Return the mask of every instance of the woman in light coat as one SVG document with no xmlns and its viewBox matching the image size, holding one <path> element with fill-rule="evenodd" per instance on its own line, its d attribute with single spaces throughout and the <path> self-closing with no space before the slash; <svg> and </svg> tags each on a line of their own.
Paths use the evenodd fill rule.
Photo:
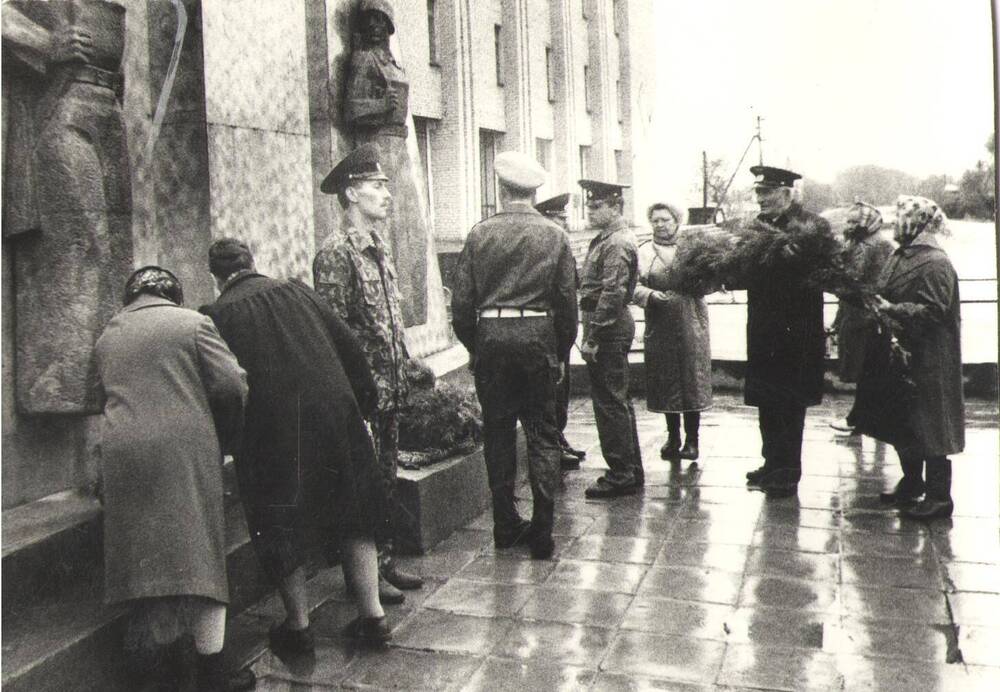
<svg viewBox="0 0 1000 692">
<path fill-rule="evenodd" d="M 647 405 L 649 411 L 664 412 L 669 436 L 661 449 L 661 458 L 668 460 L 698 459 L 700 412 L 710 407 L 712 402 L 711 365 L 708 312 L 703 296 L 680 292 L 673 274 L 673 265 L 678 242 L 683 242 L 679 229 L 681 214 L 674 206 L 656 202 L 649 209 L 647 215 L 653 230 L 653 241 L 639 246 L 639 277 L 634 293 L 634 302 L 645 309 L 645 330 L 644 343 Z M 682 416 L 685 435 L 683 448 L 679 440 Z"/>
<path fill-rule="evenodd" d="M 167 670 L 154 671 L 179 688 L 196 675 L 199 690 L 246 689 L 254 683 L 249 671 L 227 679 L 221 664 L 228 596 L 225 555 L 222 456 L 224 447 L 239 435 L 247 392 L 246 375 L 209 318 L 182 306 L 183 290 L 173 273 L 153 265 L 135 271 L 126 284 L 123 309 L 110 321 L 96 344 L 97 368 L 103 392 L 102 471 L 104 510 L 105 601 L 133 605 L 126 647 L 138 652 L 167 651 Z M 188 634 L 193 636 L 198 658 L 197 665 L 189 655 Z"/>
</svg>

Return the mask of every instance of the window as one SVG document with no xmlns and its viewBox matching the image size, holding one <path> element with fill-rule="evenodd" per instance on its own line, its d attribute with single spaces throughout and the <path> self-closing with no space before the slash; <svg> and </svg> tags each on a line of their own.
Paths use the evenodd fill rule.
<svg viewBox="0 0 1000 692">
<path fill-rule="evenodd" d="M 589 19 L 589 0 L 580 0 L 581 4 L 581 15 L 583 19 Z"/>
<path fill-rule="evenodd" d="M 617 108 L 617 118 L 619 123 L 624 123 L 624 114 L 626 110 L 627 101 L 625 95 L 622 80 L 616 80 Z"/>
<path fill-rule="evenodd" d="M 554 103 L 556 100 L 555 93 L 555 89 L 553 81 L 553 57 L 552 48 L 546 45 L 545 52 L 545 63 L 546 77 L 547 97 L 550 102 Z"/>
<path fill-rule="evenodd" d="M 613 31 L 615 36 L 620 36 L 620 30 L 621 22 L 620 18 L 621 4 L 618 0 L 612 0 L 612 9 Z"/>
<path fill-rule="evenodd" d="M 438 62 L 436 32 L 436 0 L 427 0 L 427 14 L 428 28 L 429 50 L 429 63 L 436 66 Z"/>
<path fill-rule="evenodd" d="M 614 157 L 617 182 L 625 184 L 625 172 L 624 167 L 625 163 L 624 158 L 624 152 L 621 150 L 614 150 Z"/>
<path fill-rule="evenodd" d="M 494 26 L 495 61 L 496 77 L 496 82 L 498 86 L 504 86 L 503 74 L 502 35 L 502 26 L 498 24 Z"/>
<path fill-rule="evenodd" d="M 579 168 L 580 178 L 585 179 L 590 178 L 591 164 L 591 147 L 584 145 L 579 147 Z"/>
<path fill-rule="evenodd" d="M 587 113 L 592 113 L 590 87 L 590 79 L 589 66 L 584 65 L 583 70 L 583 91 L 585 109 Z"/>
<path fill-rule="evenodd" d="M 502 133 L 484 129 L 480 129 L 481 184 L 481 215 L 484 219 L 496 213 L 497 209 L 497 183 L 495 175 L 494 161 L 496 155 L 497 141 Z"/>
<path fill-rule="evenodd" d="M 551 140 L 540 138 L 536 138 L 536 158 L 538 162 L 547 172 L 551 173 L 551 160 L 552 144 Z"/>
<path fill-rule="evenodd" d="M 413 121 L 418 148 L 420 169 L 423 175 L 423 182 L 422 191 L 424 195 L 425 207 L 429 214 L 432 207 L 432 199 L 431 190 L 432 180 L 430 142 L 430 135 L 435 124 L 435 120 L 414 116 Z"/>
</svg>

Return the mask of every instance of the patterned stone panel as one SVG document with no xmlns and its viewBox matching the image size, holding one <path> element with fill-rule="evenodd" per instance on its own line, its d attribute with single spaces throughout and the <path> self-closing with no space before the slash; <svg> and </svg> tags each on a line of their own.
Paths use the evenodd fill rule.
<svg viewBox="0 0 1000 692">
<path fill-rule="evenodd" d="M 215 123 L 302 134 L 309 134 L 308 93 L 306 53 L 305 4 L 300 0 L 228 0 L 224 2 L 207 2 L 202 5 L 207 121 Z"/>
<path fill-rule="evenodd" d="M 212 237 L 235 236 L 247 241 L 255 255 L 258 268 L 264 273 L 277 278 L 295 277 L 311 283 L 311 263 L 315 251 L 312 200 L 311 147 L 309 136 L 240 128 L 209 124 L 208 129 L 210 173 Z"/>
</svg>

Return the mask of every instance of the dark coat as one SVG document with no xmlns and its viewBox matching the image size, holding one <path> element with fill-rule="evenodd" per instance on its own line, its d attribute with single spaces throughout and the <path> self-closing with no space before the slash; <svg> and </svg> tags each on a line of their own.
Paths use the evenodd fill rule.
<svg viewBox="0 0 1000 692">
<path fill-rule="evenodd" d="M 247 373 L 250 388 L 243 441 L 235 455 L 242 497 L 251 525 L 258 516 L 263 521 L 286 524 L 276 512 L 287 512 L 287 525 L 337 530 L 341 534 L 371 535 L 384 519 L 384 506 L 373 448 L 362 416 L 373 413 L 377 397 L 372 375 L 359 341 L 316 293 L 298 281 L 280 281 L 252 273 L 232 280 L 215 303 L 202 308 L 214 321 Z"/>
<path fill-rule="evenodd" d="M 747 267 L 743 269 L 748 304 L 747 313 L 747 361 L 744 398 L 747 405 L 762 407 L 783 406 L 807 407 L 819 404 L 822 399 L 825 348 L 822 290 L 810 284 L 808 278 L 812 267 L 806 257 L 793 257 L 766 267 Z M 820 216 L 806 211 L 798 203 L 794 203 L 775 220 L 760 219 L 794 236 L 800 233 L 830 233 L 829 223 Z"/>
<path fill-rule="evenodd" d="M 909 416 L 910 428 L 919 444 L 919 451 L 925 458 L 958 453 L 964 450 L 964 407 L 961 366 L 959 285 L 956 272 L 946 253 L 941 249 L 933 235 L 921 234 L 908 247 L 898 249 L 887 262 L 880 280 L 880 294 L 893 305 L 885 309 L 885 313 L 903 325 L 899 339 L 902 346 L 911 353 L 910 372 L 916 386 L 916 399 Z"/>
<path fill-rule="evenodd" d="M 856 382 L 861 373 L 865 352 L 867 338 L 874 326 L 873 320 L 863 308 L 842 300 L 839 304 L 833 327 L 837 330 L 838 363 L 838 375 L 843 382 Z M 885 264 L 893 250 L 893 244 L 877 232 L 862 238 L 848 242 L 845 257 L 847 266 L 855 272 L 860 280 L 867 286 L 874 288 Z"/>
<path fill-rule="evenodd" d="M 104 500 L 105 599 L 110 603 L 137 598 L 194 595 L 227 602 L 221 439 L 238 431 L 247 392 L 246 375 L 209 318 L 160 298 L 143 295 L 116 315 L 96 343 L 97 368 L 105 399 L 102 421 L 101 463 Z"/>
<path fill-rule="evenodd" d="M 645 309 L 644 357 L 645 364 L 647 409 L 659 412 L 676 412 L 699 411 L 709 408 L 712 403 L 711 354 L 708 311 L 704 297 L 675 292 L 673 248 L 659 247 L 652 242 L 641 244 L 638 250 L 639 276 L 634 295 L 634 302 Z M 660 305 L 648 299 L 655 290 L 667 294 L 668 302 Z"/>
</svg>

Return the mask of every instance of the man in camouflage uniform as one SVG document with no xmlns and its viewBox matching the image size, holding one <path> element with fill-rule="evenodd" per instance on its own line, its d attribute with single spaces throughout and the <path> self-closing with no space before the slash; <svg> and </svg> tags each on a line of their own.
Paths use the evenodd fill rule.
<svg viewBox="0 0 1000 692">
<path fill-rule="evenodd" d="M 587 498 L 605 498 L 634 494 L 645 484 L 636 426 L 635 415 L 629 392 L 628 354 L 634 337 L 635 327 L 629 307 L 638 276 L 638 259 L 634 238 L 622 215 L 624 185 L 581 179 L 578 184 L 584 189 L 589 223 L 598 230 L 598 235 L 590 242 L 581 277 L 580 309 L 583 326 L 582 355 L 587 364 L 591 385 L 591 396 L 603 456 L 609 469 L 584 491 Z"/>
<path fill-rule="evenodd" d="M 398 411 L 405 402 L 408 391 L 406 365 L 408 358 L 396 271 L 389 251 L 378 231 L 378 226 L 388 215 L 391 196 L 386 184 L 388 180 L 378 163 L 378 148 L 366 143 L 344 158 L 322 182 L 321 191 L 336 195 L 346 215 L 344 228 L 328 237 L 315 257 L 313 271 L 315 289 L 358 336 L 368 359 L 378 389 L 378 411 L 374 426 L 378 456 L 391 506 L 395 505 L 398 452 Z M 383 602 L 402 602 L 403 595 L 397 590 L 421 588 L 422 580 L 399 569 L 391 557 L 392 544 L 380 546 L 380 592 Z"/>
</svg>

